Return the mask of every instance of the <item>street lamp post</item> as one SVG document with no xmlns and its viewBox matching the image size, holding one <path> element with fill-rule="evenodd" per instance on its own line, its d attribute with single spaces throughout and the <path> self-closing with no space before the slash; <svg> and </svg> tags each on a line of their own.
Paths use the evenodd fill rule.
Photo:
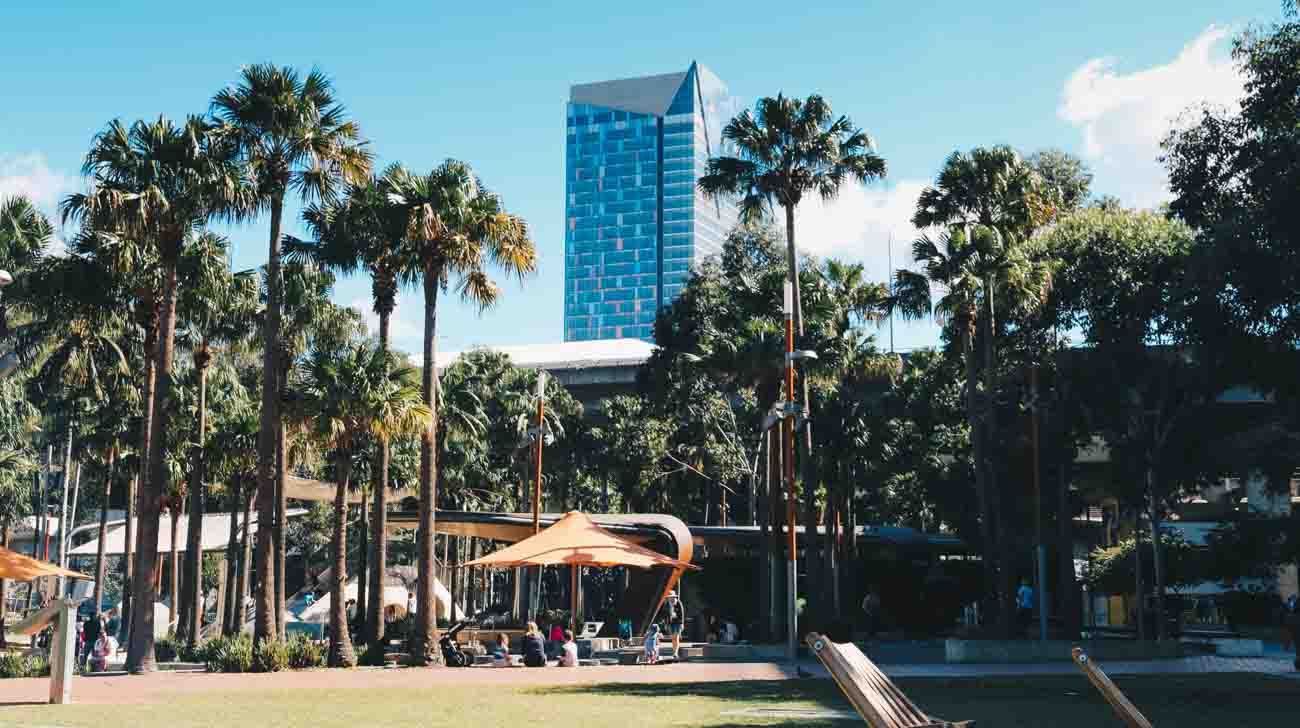
<svg viewBox="0 0 1300 728">
<path fill-rule="evenodd" d="M 1046 550 L 1043 539 L 1042 518 L 1042 499 L 1040 473 L 1039 411 L 1038 368 L 1035 364 L 1031 369 L 1031 408 L 1032 474 L 1036 549 L 1035 554 L 1036 568 L 1035 572 L 1036 590 L 1039 612 L 1039 635 L 1041 641 L 1046 641 L 1048 632 L 1048 606 L 1046 556 Z"/>
<path fill-rule="evenodd" d="M 786 400 L 782 408 L 782 427 L 784 479 L 787 491 L 788 556 L 787 567 L 787 658 L 793 661 L 797 655 L 798 638 L 797 587 L 797 501 L 795 483 L 794 450 L 795 432 L 798 426 L 798 419 L 802 412 L 795 400 L 795 362 L 802 359 L 817 359 L 816 352 L 794 349 L 794 328 L 793 324 L 794 292 L 791 282 L 786 282 L 784 289 L 784 319 L 786 339 L 785 358 L 785 368 Z"/>
</svg>

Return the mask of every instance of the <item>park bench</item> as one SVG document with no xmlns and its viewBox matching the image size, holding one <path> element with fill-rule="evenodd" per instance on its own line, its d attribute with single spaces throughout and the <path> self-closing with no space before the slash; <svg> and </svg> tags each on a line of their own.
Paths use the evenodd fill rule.
<svg viewBox="0 0 1300 728">
<path fill-rule="evenodd" d="M 1113 708 L 1117 715 L 1131 728 L 1152 728 L 1152 724 L 1128 699 L 1097 664 L 1091 660 L 1082 648 L 1076 647 L 1072 651 L 1073 661 Z"/>
<path fill-rule="evenodd" d="M 810 633 L 806 641 L 860 715 L 873 728 L 974 728 L 974 721 L 952 722 L 928 715 L 916 705 L 853 643 L 835 643 L 818 633 Z"/>
</svg>

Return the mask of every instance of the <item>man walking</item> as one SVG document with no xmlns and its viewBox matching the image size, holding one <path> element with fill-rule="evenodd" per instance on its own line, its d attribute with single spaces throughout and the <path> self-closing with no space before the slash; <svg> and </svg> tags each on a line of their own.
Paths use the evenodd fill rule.
<svg viewBox="0 0 1300 728">
<path fill-rule="evenodd" d="M 83 672 L 87 671 L 86 666 L 97 642 L 102 634 L 104 634 L 104 626 L 101 615 L 92 615 L 85 623 L 83 630 L 83 637 L 82 650 L 78 662 L 82 666 Z"/>
</svg>

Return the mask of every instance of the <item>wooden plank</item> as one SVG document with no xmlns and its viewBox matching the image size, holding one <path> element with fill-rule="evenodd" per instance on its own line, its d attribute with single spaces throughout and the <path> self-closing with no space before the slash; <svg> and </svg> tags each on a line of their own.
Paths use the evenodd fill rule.
<svg viewBox="0 0 1300 728">
<path fill-rule="evenodd" d="M 41 632 L 57 618 L 60 612 L 60 600 L 54 600 L 46 607 L 30 615 L 25 619 L 10 629 L 10 631 L 21 635 L 28 636 Z"/>
<path fill-rule="evenodd" d="M 1131 728 L 1152 728 L 1152 724 L 1109 678 L 1100 667 L 1091 660 L 1082 648 L 1076 647 L 1072 651 L 1073 661 L 1113 708 L 1119 717 Z"/>
<path fill-rule="evenodd" d="M 805 641 L 823 664 L 864 721 L 874 728 L 948 728 L 952 726 L 972 727 L 974 722 L 952 723 L 927 715 L 914 703 L 864 654 L 853 643 L 837 644 L 820 634 L 810 633 Z"/>
</svg>

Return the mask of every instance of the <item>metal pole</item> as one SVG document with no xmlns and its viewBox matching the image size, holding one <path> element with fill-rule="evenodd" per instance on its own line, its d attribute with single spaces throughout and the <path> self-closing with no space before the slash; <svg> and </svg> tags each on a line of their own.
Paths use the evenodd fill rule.
<svg viewBox="0 0 1300 728">
<path fill-rule="evenodd" d="M 1036 582 L 1035 593 L 1038 598 L 1040 640 L 1046 641 L 1048 637 L 1048 602 L 1046 590 L 1047 579 L 1046 572 L 1046 550 L 1043 541 L 1042 516 L 1042 498 L 1040 476 L 1039 408 L 1038 391 L 1038 366 L 1031 367 L 1031 399 L 1033 403 L 1031 408 L 1032 430 L 1031 434 L 1032 444 L 1032 474 L 1035 515 L 1036 563 L 1035 578 Z"/>
<path fill-rule="evenodd" d="M 535 472 L 533 502 L 533 530 L 535 535 L 540 532 L 540 515 L 542 492 L 542 476 L 544 437 L 544 397 L 546 374 L 545 370 L 539 370 L 536 388 L 537 398 L 537 424 L 535 448 Z M 540 597 L 542 584 L 543 566 L 538 566 L 535 573 L 535 578 L 530 594 L 530 606 L 531 616 L 535 619 L 540 609 Z"/>
<path fill-rule="evenodd" d="M 797 595 L 797 550 L 794 451 L 795 424 L 792 407 L 787 408 L 783 429 L 785 481 L 787 490 L 788 555 L 787 568 L 787 659 L 794 660 L 797 655 L 798 632 Z M 793 353 L 794 336 L 793 327 L 793 286 L 789 283 L 785 284 L 786 382 L 787 401 L 793 404 L 795 397 L 795 379 Z"/>
</svg>

